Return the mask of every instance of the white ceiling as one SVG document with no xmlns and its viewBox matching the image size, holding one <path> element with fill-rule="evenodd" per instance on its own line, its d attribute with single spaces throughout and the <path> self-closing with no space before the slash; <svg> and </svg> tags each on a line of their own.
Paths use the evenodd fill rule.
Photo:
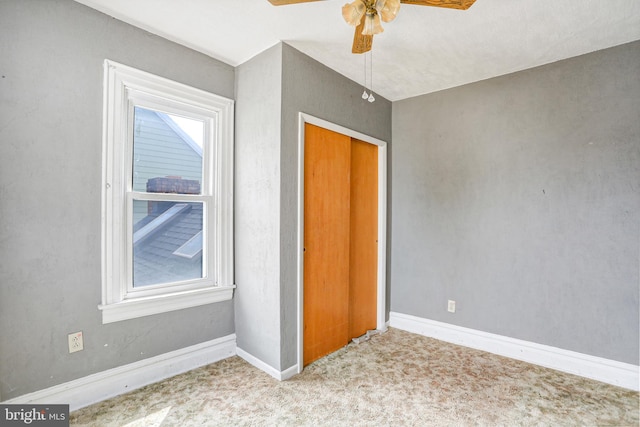
<svg viewBox="0 0 640 427">
<path fill-rule="evenodd" d="M 640 39 L 640 0 L 479 0 L 466 11 L 403 4 L 396 20 L 383 24 L 385 31 L 374 38 L 372 57 L 373 91 L 392 101 L 399 100 L 517 71 Z M 75 0 L 81 3 L 151 32 L 199 51 L 234 66 L 241 64 L 280 41 L 284 41 L 313 58 L 360 84 L 364 84 L 365 70 L 364 56 L 350 53 L 354 30 L 342 20 L 341 9 L 346 0 L 328 0 L 276 7 L 264 0 Z"/>
</svg>

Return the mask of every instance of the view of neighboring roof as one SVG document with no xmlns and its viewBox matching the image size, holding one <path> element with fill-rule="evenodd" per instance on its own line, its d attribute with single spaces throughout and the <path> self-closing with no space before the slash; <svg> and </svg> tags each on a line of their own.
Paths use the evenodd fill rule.
<svg viewBox="0 0 640 427">
<path fill-rule="evenodd" d="M 133 282 L 136 287 L 202 278 L 202 254 L 203 204 L 199 202 L 192 203 L 164 201 L 150 201 L 134 200 L 133 269 Z M 165 113 L 136 107 L 135 116 L 133 189 L 155 193 L 199 194 L 202 164 L 202 148 Z"/>
<path fill-rule="evenodd" d="M 202 235 L 202 224 L 203 210 L 202 203 L 148 202 L 153 205 L 151 214 L 137 224 L 134 234 L 134 285 L 139 286 L 193 279 L 202 277 L 202 239 L 197 237 Z"/>
</svg>

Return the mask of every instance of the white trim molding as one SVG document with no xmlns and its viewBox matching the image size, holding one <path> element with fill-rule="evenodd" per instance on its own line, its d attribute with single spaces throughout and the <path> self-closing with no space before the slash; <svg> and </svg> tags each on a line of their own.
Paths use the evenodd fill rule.
<svg viewBox="0 0 640 427">
<path fill-rule="evenodd" d="M 303 292 L 304 288 L 304 191 L 305 123 L 307 123 L 378 146 L 378 251 L 377 274 L 377 326 L 377 330 L 386 330 L 386 261 L 387 239 L 387 142 L 373 137 L 304 113 L 300 111 L 298 119 L 298 208 L 297 251 L 298 255 L 297 278 L 298 299 L 297 308 L 298 323 L 297 332 L 298 340 L 297 365 L 298 373 L 302 372 L 303 366 L 303 328 L 304 316 L 303 312 L 304 300 Z"/>
<path fill-rule="evenodd" d="M 292 377 L 298 373 L 298 365 L 295 365 L 283 371 L 279 371 L 260 359 L 245 351 L 238 347 L 236 350 L 237 355 L 244 360 L 253 366 L 263 371 L 279 381 L 283 381 L 288 379 Z"/>
<path fill-rule="evenodd" d="M 390 316 L 390 326 L 399 329 L 447 342 L 480 350 L 564 372 L 592 379 L 636 391 L 639 391 L 639 366 L 593 356 L 545 345 L 476 330 L 391 311 Z"/>
<path fill-rule="evenodd" d="M 234 288 L 235 290 L 235 286 L 216 287 L 173 293 L 170 295 L 162 295 L 133 299 L 106 305 L 99 305 L 98 308 L 102 311 L 103 323 L 108 323 L 172 311 L 208 304 L 224 301 L 232 299 Z"/>
<path fill-rule="evenodd" d="M 236 355 L 236 338 L 234 334 L 223 337 L 139 361 L 111 369 L 8 400 L 3 404 L 24 404 L 35 403 L 58 404 L 69 404 L 71 411 L 99 402 L 162 380 L 218 361 Z"/>
</svg>

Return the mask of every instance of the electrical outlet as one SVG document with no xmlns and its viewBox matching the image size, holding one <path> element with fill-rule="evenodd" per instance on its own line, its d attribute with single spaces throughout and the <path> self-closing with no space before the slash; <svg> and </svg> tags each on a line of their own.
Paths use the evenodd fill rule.
<svg viewBox="0 0 640 427">
<path fill-rule="evenodd" d="M 83 334 L 81 330 L 80 332 L 72 333 L 68 335 L 68 341 L 69 353 L 72 353 L 77 352 L 83 350 Z"/>
<path fill-rule="evenodd" d="M 456 309 L 455 304 L 457 303 L 453 300 L 448 300 L 448 304 L 447 308 L 448 312 L 455 313 Z"/>
</svg>

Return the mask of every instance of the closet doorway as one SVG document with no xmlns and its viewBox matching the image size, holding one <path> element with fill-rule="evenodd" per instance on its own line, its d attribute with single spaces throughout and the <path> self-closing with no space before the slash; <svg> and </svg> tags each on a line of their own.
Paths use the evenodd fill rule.
<svg viewBox="0 0 640 427">
<path fill-rule="evenodd" d="M 299 277 L 300 344 L 298 370 L 308 364 L 348 344 L 351 339 L 365 334 L 369 329 L 385 329 L 385 295 L 386 165 L 386 143 L 306 116 L 301 121 L 301 181 L 302 199 L 300 216 L 301 222 L 301 255 Z"/>
</svg>

